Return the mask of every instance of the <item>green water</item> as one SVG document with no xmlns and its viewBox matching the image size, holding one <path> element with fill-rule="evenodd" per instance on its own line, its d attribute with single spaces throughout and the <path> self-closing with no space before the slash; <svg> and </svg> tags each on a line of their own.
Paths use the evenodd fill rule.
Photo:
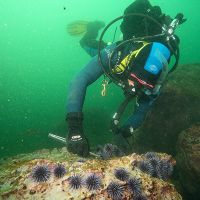
<svg viewBox="0 0 200 200">
<path fill-rule="evenodd" d="M 65 114 L 65 108 L 68 85 L 72 77 L 88 62 L 90 58 L 81 48 L 78 42 L 80 38 L 74 38 L 69 36 L 66 32 L 66 25 L 72 21 L 77 20 L 102 20 L 107 23 L 118 16 L 122 15 L 123 11 L 132 1 L 128 0 L 44 0 L 37 1 L 31 0 L 0 0 L 0 157 L 4 157 L 21 153 L 30 152 L 37 149 L 58 147 L 62 145 L 48 139 L 47 134 L 52 131 L 62 136 L 66 135 Z M 101 79 L 88 88 L 84 109 L 85 115 L 85 131 L 89 137 L 90 142 L 92 146 L 108 141 L 111 136 L 108 130 L 111 117 L 123 97 L 119 89 L 115 86 L 110 86 L 107 97 L 102 98 L 100 94 L 101 86 Z M 196 63 L 200 61 L 199 44 L 200 44 L 198 35 L 200 32 L 199 20 L 200 16 L 199 12 L 200 0 L 151 0 L 152 5 L 159 4 L 165 13 L 174 16 L 179 12 L 183 12 L 188 20 L 185 24 L 180 27 L 177 32 L 181 39 L 181 56 L 180 63 Z"/>
</svg>

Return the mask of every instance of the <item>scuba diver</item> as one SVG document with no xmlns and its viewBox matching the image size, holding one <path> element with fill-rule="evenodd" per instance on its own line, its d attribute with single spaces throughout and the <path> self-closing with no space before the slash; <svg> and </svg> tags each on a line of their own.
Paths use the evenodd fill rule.
<svg viewBox="0 0 200 200">
<path fill-rule="evenodd" d="M 147 114 L 151 109 L 159 94 L 167 75 L 175 69 L 178 63 L 179 55 L 179 38 L 173 33 L 178 25 L 183 23 L 187 19 L 183 19 L 183 14 L 179 13 L 174 19 L 162 13 L 160 6 L 152 6 L 148 0 L 136 0 L 125 9 L 123 16 L 117 18 L 111 22 L 104 28 L 97 46 L 96 38 L 99 30 L 105 25 L 99 22 L 99 26 L 93 26 L 95 34 L 93 34 L 91 38 L 87 32 L 80 42 L 81 46 L 93 57 L 90 61 L 76 76 L 70 83 L 67 104 L 67 111 L 66 120 L 68 124 L 67 145 L 68 150 L 81 156 L 88 156 L 90 149 L 89 142 L 84 132 L 83 125 L 83 114 L 82 110 L 86 93 L 87 87 L 98 79 L 102 75 L 104 74 L 103 84 L 104 88 L 102 95 L 104 95 L 105 89 L 108 82 L 112 82 L 121 87 L 125 95 L 125 99 L 120 106 L 117 112 L 114 114 L 111 125 L 111 129 L 114 135 L 113 141 L 118 141 L 117 145 L 121 143 L 126 144 L 123 150 L 129 152 L 129 144 L 126 139 L 132 135 L 142 124 Z M 108 28 L 117 21 L 123 19 L 120 28 L 123 35 L 123 40 L 112 44 L 108 46 L 103 41 L 103 37 Z M 124 124 L 120 126 L 120 119 L 129 101 L 134 98 L 137 99 L 137 105 L 132 114 Z M 173 66 L 169 66 L 172 55 L 176 58 Z M 88 27 L 88 32 L 92 31 Z M 111 81 L 106 81 L 107 77 Z"/>
</svg>

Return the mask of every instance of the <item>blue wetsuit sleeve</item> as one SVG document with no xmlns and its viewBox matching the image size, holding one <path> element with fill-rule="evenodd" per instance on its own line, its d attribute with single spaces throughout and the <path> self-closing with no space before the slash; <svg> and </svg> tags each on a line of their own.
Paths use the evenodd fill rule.
<svg viewBox="0 0 200 200">
<path fill-rule="evenodd" d="M 86 46 L 82 46 L 83 49 L 92 57 L 96 56 L 98 53 L 98 48 L 94 48 Z"/>
<path fill-rule="evenodd" d="M 91 59 L 91 60 L 75 77 L 71 82 L 69 86 L 67 101 L 67 113 L 72 112 L 81 112 L 82 110 L 83 105 L 86 93 L 87 87 L 99 78 L 103 73 L 102 67 L 100 66 L 97 55 L 95 57 Z M 110 47 L 105 48 L 102 52 L 102 59 L 105 65 L 108 65 L 108 55 L 107 53 L 110 48 L 112 48 L 112 44 Z"/>
</svg>

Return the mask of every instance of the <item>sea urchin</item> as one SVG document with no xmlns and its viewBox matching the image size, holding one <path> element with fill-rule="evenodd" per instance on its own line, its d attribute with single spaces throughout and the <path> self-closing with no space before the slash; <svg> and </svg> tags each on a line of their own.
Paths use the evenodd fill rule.
<svg viewBox="0 0 200 200">
<path fill-rule="evenodd" d="M 115 168 L 114 174 L 116 178 L 122 181 L 125 181 L 129 179 L 129 172 L 124 168 L 117 168 L 116 170 Z"/>
<path fill-rule="evenodd" d="M 31 176 L 34 181 L 37 182 L 45 182 L 50 178 L 51 174 L 51 173 L 47 165 L 39 165 L 34 168 L 33 169 Z"/>
<path fill-rule="evenodd" d="M 145 155 L 146 158 L 149 159 L 155 158 L 159 158 L 157 154 L 154 152 L 146 152 Z"/>
<path fill-rule="evenodd" d="M 158 177 L 164 180 L 170 179 L 168 178 L 172 175 L 173 171 L 173 166 L 169 161 L 165 160 L 161 160 L 157 168 Z"/>
<path fill-rule="evenodd" d="M 78 175 L 74 175 L 68 178 L 70 187 L 73 189 L 78 189 L 82 187 L 83 179 L 82 181 L 82 176 Z"/>
<path fill-rule="evenodd" d="M 139 196 L 141 193 L 141 183 L 139 179 L 134 178 L 130 178 L 127 183 L 128 187 L 134 194 L 134 196 Z"/>
<path fill-rule="evenodd" d="M 66 173 L 66 169 L 64 165 L 60 164 L 59 164 L 54 168 L 54 172 L 53 170 L 54 174 L 54 176 L 58 178 L 62 178 Z"/>
<path fill-rule="evenodd" d="M 107 188 L 107 192 L 110 197 L 114 200 L 121 200 L 123 198 L 124 188 L 124 187 L 119 184 L 115 182 L 111 182 L 108 186 Z"/>
<path fill-rule="evenodd" d="M 101 155 L 102 158 L 105 159 L 105 160 L 110 158 L 114 155 L 115 147 L 113 144 L 108 143 L 106 144 L 105 144 L 102 150 Z"/>
<path fill-rule="evenodd" d="M 154 173 L 154 169 L 150 162 L 145 160 L 144 162 L 143 160 L 139 162 L 138 165 L 139 169 L 144 172 L 150 174 L 148 175 L 153 175 Z"/>
<path fill-rule="evenodd" d="M 93 174 L 90 175 L 86 178 L 85 183 L 86 186 L 88 190 L 95 190 L 99 189 L 100 185 L 101 185 L 101 181 L 100 177 L 93 173 Z"/>
</svg>

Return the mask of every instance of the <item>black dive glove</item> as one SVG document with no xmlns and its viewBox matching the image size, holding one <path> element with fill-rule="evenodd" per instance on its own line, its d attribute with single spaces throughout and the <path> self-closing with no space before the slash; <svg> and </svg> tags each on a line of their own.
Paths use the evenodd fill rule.
<svg viewBox="0 0 200 200">
<path fill-rule="evenodd" d="M 113 144 L 117 146 L 124 154 L 128 155 L 132 150 L 132 149 L 127 139 L 127 137 L 130 137 L 131 136 L 131 132 L 129 128 L 120 128 L 115 125 L 114 124 L 113 122 L 111 125 L 111 129 L 113 133 L 114 134 L 112 139 L 111 142 Z"/>
<path fill-rule="evenodd" d="M 131 151 L 132 150 L 130 145 L 126 138 L 120 133 L 116 133 L 118 134 L 114 134 L 112 139 L 111 142 L 113 144 L 117 146 L 121 152 L 122 152 L 126 155 L 128 155 Z"/>
<path fill-rule="evenodd" d="M 73 152 L 71 153 L 79 154 L 77 155 L 81 156 L 85 157 L 89 155 L 89 144 L 87 138 L 82 134 L 83 135 L 76 133 L 78 134 L 72 135 L 68 135 L 67 143 L 67 147 L 68 151 Z"/>
<path fill-rule="evenodd" d="M 88 141 L 83 132 L 82 124 L 83 118 L 83 114 L 81 113 L 69 113 L 66 119 L 68 123 L 68 127 L 67 146 L 67 150 L 71 152 L 80 155 L 78 156 L 83 156 L 85 157 L 89 155 L 89 145 Z"/>
</svg>

